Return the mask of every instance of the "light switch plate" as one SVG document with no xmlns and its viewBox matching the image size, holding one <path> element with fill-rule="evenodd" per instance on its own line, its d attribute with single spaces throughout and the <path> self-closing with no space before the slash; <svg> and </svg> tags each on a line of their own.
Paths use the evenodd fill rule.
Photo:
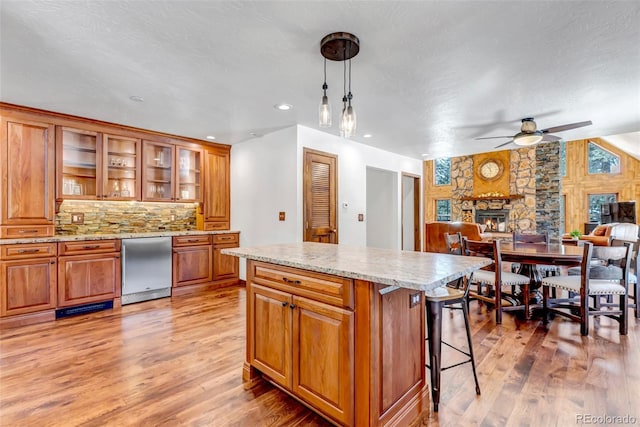
<svg viewBox="0 0 640 427">
<path fill-rule="evenodd" d="M 84 222 L 84 214 L 82 213 L 72 213 L 71 216 L 71 223 L 74 224 L 83 224 Z"/>
<path fill-rule="evenodd" d="M 281 212 L 283 211 L 279 212 L 279 221 L 285 221 L 285 212 Z"/>
</svg>

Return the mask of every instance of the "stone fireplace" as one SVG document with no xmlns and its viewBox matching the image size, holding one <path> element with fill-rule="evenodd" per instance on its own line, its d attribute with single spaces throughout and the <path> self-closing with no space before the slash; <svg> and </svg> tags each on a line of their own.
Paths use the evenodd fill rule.
<svg viewBox="0 0 640 427">
<path fill-rule="evenodd" d="M 503 209 L 493 209 L 479 210 L 477 209 L 475 213 L 475 222 L 477 223 L 486 225 L 486 231 L 508 232 L 510 231 L 509 222 L 509 210 Z"/>
</svg>

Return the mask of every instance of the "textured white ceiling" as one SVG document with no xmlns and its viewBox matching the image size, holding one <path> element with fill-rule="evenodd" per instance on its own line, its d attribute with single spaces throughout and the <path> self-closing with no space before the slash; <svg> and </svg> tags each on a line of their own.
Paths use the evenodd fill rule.
<svg viewBox="0 0 640 427">
<path fill-rule="evenodd" d="M 614 139 L 640 159 L 640 1 L 254 1 L 0 1 L 0 100 L 8 102 L 203 139 L 212 133 L 220 143 L 237 143 L 296 123 L 317 129 L 317 110 L 321 95 L 323 60 L 319 52 L 320 38 L 333 31 L 349 31 L 361 38 L 361 51 L 352 61 L 354 105 L 358 116 L 358 133 L 354 140 L 420 159 L 425 152 L 429 158 L 489 151 L 506 140 L 475 141 L 473 137 L 516 134 L 522 117 L 535 116 L 540 128 L 592 119 L 594 125 L 558 134 L 566 140 L 633 133 Z M 327 63 L 334 127 L 328 131 L 336 135 L 342 95 L 342 62 Z M 289 112 L 276 111 L 272 106 L 283 101 L 295 107 Z M 145 98 L 143 104 L 130 101 L 131 94 Z M 372 139 L 362 139 L 363 133 L 372 133 Z"/>
</svg>

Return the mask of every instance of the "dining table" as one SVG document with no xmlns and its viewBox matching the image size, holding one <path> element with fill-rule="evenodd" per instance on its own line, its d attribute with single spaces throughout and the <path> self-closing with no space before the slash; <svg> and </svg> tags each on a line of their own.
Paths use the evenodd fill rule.
<svg viewBox="0 0 640 427">
<path fill-rule="evenodd" d="M 581 264 L 583 255 L 583 248 L 580 246 L 551 243 L 547 244 L 539 243 L 501 242 L 501 252 L 503 261 L 518 263 L 519 267 L 517 273 L 530 277 L 531 281 L 529 285 L 530 292 L 529 301 L 522 301 L 528 309 L 532 299 L 535 305 L 541 303 L 541 296 L 539 290 L 541 287 L 542 277 L 537 267 L 539 265 L 549 265 L 567 267 L 577 266 Z M 529 311 L 526 316 L 529 317 Z"/>
</svg>

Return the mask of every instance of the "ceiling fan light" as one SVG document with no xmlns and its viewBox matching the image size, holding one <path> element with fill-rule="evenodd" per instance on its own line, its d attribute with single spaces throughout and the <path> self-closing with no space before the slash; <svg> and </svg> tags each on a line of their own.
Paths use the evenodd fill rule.
<svg viewBox="0 0 640 427">
<path fill-rule="evenodd" d="M 543 134 L 537 133 L 518 133 L 514 138 L 514 144 L 522 146 L 528 146 L 536 144 L 543 140 Z"/>
<path fill-rule="evenodd" d="M 332 118 L 331 105 L 329 104 L 328 97 L 324 95 L 319 106 L 319 126 L 323 128 L 327 128 L 332 126 Z"/>
</svg>

